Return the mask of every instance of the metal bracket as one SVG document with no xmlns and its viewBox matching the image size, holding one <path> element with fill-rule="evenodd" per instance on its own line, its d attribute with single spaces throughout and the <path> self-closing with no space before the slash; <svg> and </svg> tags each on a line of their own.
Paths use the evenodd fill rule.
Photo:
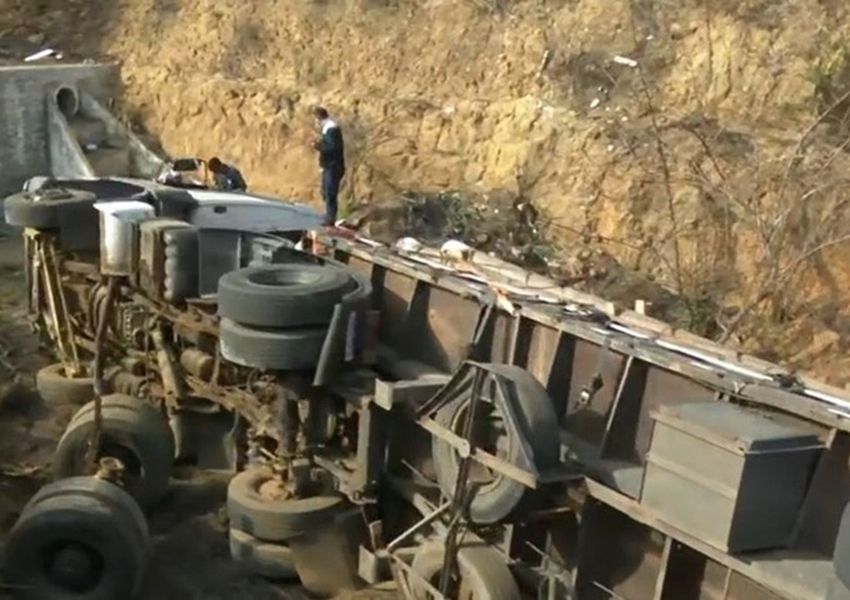
<svg viewBox="0 0 850 600">
<path fill-rule="evenodd" d="M 334 376 L 340 371 L 340 366 L 346 363 L 346 350 L 351 337 L 353 322 L 355 332 L 354 337 L 361 337 L 364 316 L 369 307 L 372 290 L 371 280 L 360 274 L 351 272 L 357 284 L 355 288 L 345 296 L 335 308 L 329 329 L 320 354 L 319 363 L 316 368 L 312 386 L 320 387 L 332 383 Z"/>
<path fill-rule="evenodd" d="M 484 346 L 485 339 L 493 324 L 496 316 L 497 296 L 492 290 L 487 290 L 480 300 L 482 305 L 471 341 L 468 346 L 466 352 L 466 358 L 470 360 L 480 360 L 484 358 L 480 355 Z"/>
<path fill-rule="evenodd" d="M 472 455 L 468 453 L 462 455 L 455 483 L 455 492 L 451 500 L 450 510 L 452 514 L 446 538 L 444 563 L 441 572 L 439 590 L 442 596 L 447 596 L 452 578 L 457 567 L 457 554 L 459 543 L 459 536 L 462 526 L 468 521 L 469 509 L 478 487 L 469 481 L 470 469 L 472 465 Z M 481 400 L 482 389 L 485 377 L 485 373 L 480 369 L 476 369 L 473 375 L 469 409 L 469 417 L 465 423 L 464 438 L 468 445 L 472 442 L 477 403 Z"/>
<path fill-rule="evenodd" d="M 593 399 L 595 395 L 604 385 L 604 380 L 602 376 L 602 371 L 606 359 L 610 350 L 611 336 L 607 335 L 605 341 L 598 351 L 596 366 L 592 377 L 589 383 L 582 386 L 579 396 L 576 401 L 575 408 L 582 408 L 587 406 Z"/>
<path fill-rule="evenodd" d="M 468 457 L 486 467 L 520 483 L 531 489 L 536 489 L 541 481 L 541 475 L 534 467 L 533 453 L 517 424 L 521 422 L 515 409 L 509 400 L 510 394 L 506 388 L 504 378 L 495 373 L 489 364 L 470 361 L 465 361 L 449 382 L 417 411 L 416 416 L 419 425 L 452 446 L 462 458 Z M 494 380 L 496 393 L 492 400 L 503 412 L 509 435 L 513 437 L 519 446 L 519 463 L 524 466 L 509 463 L 473 445 L 436 421 L 433 417 L 439 410 L 461 394 L 466 394 L 470 383 L 470 378 L 474 379 L 480 371 L 482 384 L 488 377 Z"/>
<path fill-rule="evenodd" d="M 70 315 L 59 269 L 59 264 L 52 238 L 30 229 L 25 229 L 25 238 L 29 243 L 32 254 L 33 268 L 32 279 L 39 279 L 44 289 L 44 294 L 50 318 L 47 324 L 48 334 L 54 339 L 62 362 L 68 375 L 78 375 L 82 370 Z M 40 307 L 34 307 L 37 311 Z"/>
<path fill-rule="evenodd" d="M 376 405 L 387 411 L 391 410 L 395 405 L 407 405 L 415 408 L 421 405 L 433 396 L 451 380 L 448 376 L 436 375 L 429 375 L 414 379 L 397 381 L 393 382 L 376 379 L 375 384 L 374 401 Z"/>
</svg>

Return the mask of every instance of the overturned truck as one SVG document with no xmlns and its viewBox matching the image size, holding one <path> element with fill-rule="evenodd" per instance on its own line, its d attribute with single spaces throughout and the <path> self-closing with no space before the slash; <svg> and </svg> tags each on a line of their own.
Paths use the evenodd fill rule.
<svg viewBox="0 0 850 600">
<path fill-rule="evenodd" d="M 631 312 L 617 313 L 608 305 L 487 256 L 446 257 L 428 249 L 406 254 L 341 230 L 319 231 L 320 216 L 306 207 L 261 197 L 119 179 L 41 180 L 5 202 L 6 222 L 24 228 L 30 316 L 58 362 L 37 375 L 44 401 L 81 404 L 55 451 L 53 478 L 28 504 L 8 539 L 3 558 L 4 577 L 23 598 L 129 598 L 138 590 L 145 566 L 146 512 L 156 511 L 175 464 L 233 471 L 227 498 L 232 555 L 262 577 L 297 580 L 318 596 L 394 578 L 406 598 L 733 600 L 850 598 L 850 518 L 843 518 L 850 495 L 850 396 Z"/>
</svg>

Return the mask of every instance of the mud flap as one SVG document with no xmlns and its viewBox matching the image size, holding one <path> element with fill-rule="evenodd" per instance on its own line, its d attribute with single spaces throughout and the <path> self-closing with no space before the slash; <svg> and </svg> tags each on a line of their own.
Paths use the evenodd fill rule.
<svg viewBox="0 0 850 600">
<path fill-rule="evenodd" d="M 346 363 L 358 361 L 363 351 L 361 342 L 366 321 L 365 316 L 370 307 L 372 288 L 371 282 L 363 275 L 351 273 L 357 284 L 357 288 L 344 297 L 342 301 L 336 305 L 320 355 L 313 382 L 313 386 L 321 386 L 329 384 Z"/>
</svg>

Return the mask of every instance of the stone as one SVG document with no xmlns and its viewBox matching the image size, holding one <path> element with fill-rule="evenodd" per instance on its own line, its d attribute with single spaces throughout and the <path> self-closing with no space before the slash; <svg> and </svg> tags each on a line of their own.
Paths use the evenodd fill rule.
<svg viewBox="0 0 850 600">
<path fill-rule="evenodd" d="M 687 30 L 678 23 L 673 23 L 670 28 L 670 35 L 672 39 L 677 40 L 681 40 L 687 36 Z"/>
</svg>

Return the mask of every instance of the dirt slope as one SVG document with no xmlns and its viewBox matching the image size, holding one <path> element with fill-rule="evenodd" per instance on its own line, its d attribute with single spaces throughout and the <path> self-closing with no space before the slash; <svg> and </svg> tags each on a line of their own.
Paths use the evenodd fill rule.
<svg viewBox="0 0 850 600">
<path fill-rule="evenodd" d="M 508 193 L 531 199 L 556 220 L 550 233 L 568 247 L 602 246 L 625 264 L 695 299 L 694 320 L 735 326 L 729 335 L 750 350 L 769 351 L 842 384 L 850 380 L 843 359 L 850 266 L 844 242 L 850 231 L 842 190 L 847 182 L 846 125 L 848 6 L 836 0 L 687 0 L 415 0 L 256 0 L 248 3 L 231 0 L 0 0 L 9 36 L 36 45 L 49 42 L 81 56 L 109 55 L 122 60 L 128 89 L 122 105 L 128 117 L 146 125 L 172 153 L 219 155 L 241 166 L 253 188 L 307 200 L 319 200 L 309 107 L 320 101 L 336 114 L 346 130 L 350 166 L 345 199 L 350 204 L 379 204 L 395 198 L 400 190 L 460 189 L 472 193 Z"/>
</svg>

